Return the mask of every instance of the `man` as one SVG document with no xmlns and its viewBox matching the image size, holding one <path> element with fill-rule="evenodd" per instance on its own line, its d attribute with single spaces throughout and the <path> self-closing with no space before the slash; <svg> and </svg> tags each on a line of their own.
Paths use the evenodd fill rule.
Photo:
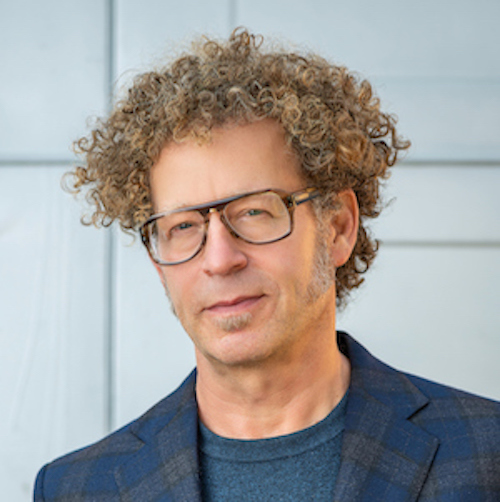
<svg viewBox="0 0 500 502">
<path fill-rule="evenodd" d="M 96 444 L 44 466 L 36 481 L 36 501 L 195 501 L 199 500 L 484 501 L 500 500 L 500 405 L 399 372 L 378 361 L 346 334 L 335 332 L 336 307 L 341 306 L 372 262 L 378 249 L 366 230 L 366 220 L 378 216 L 379 184 L 407 144 L 398 137 L 392 117 L 381 112 L 369 84 L 316 56 L 263 51 L 257 38 L 239 29 L 224 44 L 206 39 L 164 70 L 141 75 L 104 124 L 78 144 L 88 163 L 74 172 L 74 188 L 90 186 L 89 199 L 94 202 L 93 224 L 108 224 L 116 218 L 124 229 L 139 229 L 174 310 L 194 344 L 197 367 L 178 390 L 135 421 Z"/>
</svg>

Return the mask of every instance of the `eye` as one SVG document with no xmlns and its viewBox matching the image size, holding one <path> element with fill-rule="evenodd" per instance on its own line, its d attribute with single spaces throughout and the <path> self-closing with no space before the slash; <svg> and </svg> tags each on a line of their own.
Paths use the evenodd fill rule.
<svg viewBox="0 0 500 502">
<path fill-rule="evenodd" d="M 233 216 L 233 219 L 244 222 L 245 221 L 255 220 L 255 222 L 260 221 L 263 219 L 272 218 L 273 216 L 271 212 L 267 208 L 257 207 L 251 207 L 243 209 Z"/>
<path fill-rule="evenodd" d="M 169 233 L 170 237 L 175 237 L 193 230 L 195 228 L 195 224 L 192 222 L 187 221 L 176 224 L 175 226 L 174 226 L 170 228 Z"/>
<path fill-rule="evenodd" d="M 258 216 L 263 214 L 267 211 L 265 211 L 262 209 L 252 208 L 254 209 L 249 209 L 246 211 L 246 215 L 251 216 Z"/>
</svg>

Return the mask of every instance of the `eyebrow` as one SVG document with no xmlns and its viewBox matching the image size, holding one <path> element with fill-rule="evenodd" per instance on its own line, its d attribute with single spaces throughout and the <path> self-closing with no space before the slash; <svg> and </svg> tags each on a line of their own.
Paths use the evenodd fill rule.
<svg viewBox="0 0 500 502">
<path fill-rule="evenodd" d="M 274 190 L 283 192 L 283 189 L 267 188 L 255 190 L 248 192 L 244 192 L 240 193 L 220 199 L 215 200 L 200 204 L 192 205 L 183 205 L 175 208 L 169 209 L 164 209 L 160 211 L 155 212 L 151 217 L 162 215 L 174 213 L 183 211 L 198 210 L 202 210 L 223 204 L 230 202 L 244 196 L 251 195 L 259 193 L 263 193 Z"/>
</svg>

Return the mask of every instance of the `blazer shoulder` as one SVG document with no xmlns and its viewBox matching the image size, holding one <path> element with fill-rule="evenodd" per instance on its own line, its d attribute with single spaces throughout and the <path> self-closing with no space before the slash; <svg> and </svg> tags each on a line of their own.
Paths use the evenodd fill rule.
<svg viewBox="0 0 500 502">
<path fill-rule="evenodd" d="M 348 458 L 340 472 L 348 486 L 352 486 L 353 474 L 358 472 L 358 478 L 363 476 L 366 487 L 368 478 L 377 483 L 387 475 L 387 466 L 399 459 L 401 465 L 413 459 L 413 471 L 393 467 L 392 476 L 387 483 L 400 489 L 410 480 L 412 484 L 407 486 L 419 500 L 500 500 L 500 403 L 397 370 L 376 359 L 357 342 L 342 333 L 340 339 L 346 346 L 345 352 L 351 360 L 351 386 L 346 417 L 346 432 L 343 448 L 344 459 Z M 377 446 L 372 455 L 367 452 L 367 444 Z M 370 467 L 365 466 L 370 455 L 374 459 Z M 339 497 L 339 500 L 353 500 L 355 497 Z M 404 472 L 413 472 L 412 476 L 405 478 Z M 380 461 L 385 451 L 387 461 Z M 358 465 L 363 467 L 357 472 Z M 366 442 L 368 436 L 371 443 Z"/>
<path fill-rule="evenodd" d="M 450 408 L 461 407 L 463 412 L 459 417 L 466 418 L 475 418 L 489 416 L 500 421 L 500 402 L 452 387 L 422 378 L 414 375 L 406 374 L 410 382 L 429 398 L 431 404 L 440 408 Z"/>
<path fill-rule="evenodd" d="M 415 376 L 407 375 L 408 379 L 428 398 L 428 403 L 412 417 L 411 421 L 439 438 L 441 442 L 440 456 L 448 457 L 490 460 L 497 465 L 497 474 L 500 480 L 500 403 L 490 399 L 482 397 L 445 385 L 440 384 Z"/>
<path fill-rule="evenodd" d="M 473 420 L 487 417 L 492 420 L 499 420 L 500 414 L 500 402 L 479 396 L 417 376 L 401 371 L 388 365 L 374 357 L 361 345 L 345 333 L 339 331 L 339 344 L 347 347 L 343 350 L 351 361 L 352 371 L 351 380 L 351 386 L 357 390 L 362 389 L 374 397 L 408 418 L 412 415 L 417 416 L 430 417 L 437 413 L 436 418 L 465 420 L 469 419 Z"/>
<path fill-rule="evenodd" d="M 47 464 L 40 470 L 36 477 L 34 495 L 35 502 L 42 501 L 72 501 L 76 502 L 85 501 L 93 496 L 95 500 L 114 500 L 114 496 L 118 493 L 114 476 L 115 469 L 132 454 L 142 448 L 142 443 L 130 431 L 134 426 L 134 421 L 97 442 L 58 458 Z"/>
<path fill-rule="evenodd" d="M 45 465 L 38 474 L 35 486 L 35 500 L 86 500 L 82 494 L 88 495 L 88 490 L 94 490 L 95 501 L 102 498 L 111 500 L 111 494 L 116 492 L 116 487 L 114 475 L 116 469 L 142 448 L 146 443 L 178 416 L 180 410 L 194 406 L 194 373 L 192 373 L 178 389 L 155 405 L 141 416 L 100 440 L 90 445 L 65 455 Z"/>
<path fill-rule="evenodd" d="M 428 397 L 428 403 L 410 419 L 413 423 L 439 439 L 439 447 L 421 496 L 426 500 L 442 499 L 436 495 L 447 493 L 457 498 L 463 497 L 468 500 L 500 500 L 500 403 L 489 399 L 413 376 L 407 378 Z"/>
</svg>

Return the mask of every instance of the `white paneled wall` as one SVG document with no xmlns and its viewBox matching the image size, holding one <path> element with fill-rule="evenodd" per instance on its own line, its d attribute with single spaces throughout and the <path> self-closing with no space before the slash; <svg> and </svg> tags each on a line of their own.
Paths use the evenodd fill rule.
<svg viewBox="0 0 500 502">
<path fill-rule="evenodd" d="M 0 127 L 0 159 L 30 161 L 70 159 L 70 143 L 81 133 L 88 116 L 102 113 L 105 108 L 107 84 L 106 79 L 106 46 L 107 6 L 105 0 L 45 0 L 41 2 L 34 0 L 16 0 L 16 2 L 0 2 L 0 58 L 1 66 Z"/>
<path fill-rule="evenodd" d="M 171 2 L 164 2 L 160 0 L 144 0 L 140 2 L 128 0 L 117 0 L 115 21 L 116 27 L 116 70 L 118 75 L 126 77 L 130 73 L 138 70 L 149 69 L 152 64 L 161 63 L 179 43 L 189 43 L 193 34 L 210 33 L 216 35 L 229 35 L 231 27 L 232 0 L 207 1 L 193 0 L 185 0 L 175 5 Z"/>
<path fill-rule="evenodd" d="M 500 15 L 500 2 L 493 0 L 458 0 L 452 3 L 446 0 L 400 1 L 395 0 L 340 2 L 278 0 L 271 5 L 267 0 L 238 0 L 236 10 L 236 25 L 244 24 L 259 32 L 273 34 L 296 42 L 299 47 L 307 47 L 318 51 L 340 64 L 344 64 L 374 81 L 387 110 L 398 114 L 402 131 L 412 139 L 413 145 L 409 158 L 417 160 L 498 160 L 500 156 L 500 123 L 497 119 L 497 113 L 500 108 L 500 62 L 498 56 L 500 37 L 496 25 Z"/>
<path fill-rule="evenodd" d="M 500 185 L 500 165 L 483 166 L 470 163 L 459 165 L 440 165 L 433 162 L 421 165 L 404 164 L 396 167 L 385 188 L 385 210 L 372 226 L 374 234 L 386 244 L 404 243 L 421 245 L 422 243 L 447 244 L 473 246 L 482 245 L 491 246 L 498 245 L 500 250 L 500 198 L 498 192 Z"/>
<path fill-rule="evenodd" d="M 500 398 L 498 361 L 500 352 L 498 329 L 500 322 L 500 310 L 498 306 L 500 291 L 500 247 L 452 246 L 405 246 L 383 246 L 375 269 L 368 278 L 370 285 L 359 294 L 356 302 L 349 307 L 339 321 L 340 328 L 345 328 L 386 362 L 400 369 L 483 395 Z"/>
<path fill-rule="evenodd" d="M 399 78 L 389 78 L 384 81 L 377 79 L 380 98 L 388 104 L 389 111 L 398 113 L 401 130 L 412 140 L 412 149 L 408 156 L 408 160 L 423 161 L 469 161 L 473 164 L 477 162 L 497 162 L 500 157 L 500 125 L 497 114 L 500 107 L 500 76 L 493 79 L 477 79 L 473 77 L 468 81 L 464 79 L 427 77 L 420 80 L 412 76 Z"/>
<path fill-rule="evenodd" d="M 371 77 L 398 78 L 404 75 L 416 80 L 427 77 L 464 79 L 479 78 L 498 78 L 500 74 L 498 63 L 498 40 L 497 23 L 500 16 L 500 4 L 495 0 L 482 0 L 478 2 L 467 0 L 422 0 L 418 2 L 387 0 L 379 0 L 376 4 L 367 0 L 359 0 L 351 2 L 329 1 L 274 0 L 271 4 L 265 0 L 236 0 L 235 24 L 247 26 L 258 32 L 272 34 L 289 40 L 297 45 L 316 50 Z"/>
<path fill-rule="evenodd" d="M 60 190 L 60 177 L 71 164 L 70 142 L 87 131 L 86 117 L 103 114 L 109 104 L 108 88 L 117 89 L 136 73 L 170 54 L 176 42 L 188 40 L 193 33 L 228 34 L 237 24 L 295 42 L 360 72 L 374 82 L 386 108 L 398 114 L 401 131 L 413 141 L 412 151 L 387 184 L 387 199 L 395 198 L 373 229 L 382 241 L 380 255 L 367 280 L 339 320 L 339 327 L 350 331 L 380 357 L 399 368 L 495 398 L 500 398 L 500 335 L 500 223 L 500 120 L 499 2 L 495 0 L 420 1 L 396 0 L 341 2 L 282 0 L 187 0 L 183 2 L 120 0 L 21 1 L 0 3 L 0 397 L 4 419 L 0 440 L 0 481 L 3 499 L 16 502 L 29 499 L 36 470 L 55 456 L 89 442 L 132 419 L 174 388 L 194 365 L 191 343 L 170 311 L 166 297 L 139 241 L 112 231 L 84 227 L 79 224 L 81 206 Z"/>
<path fill-rule="evenodd" d="M 32 167 L 0 167 L 0 355 L 0 394 L 2 405 L 2 426 L 0 430 L 0 479 L 6 501 L 28 500 L 36 470 L 49 458 L 97 439 L 106 431 L 107 370 L 105 365 L 107 341 L 104 320 L 106 316 L 106 271 L 104 265 L 105 235 L 77 224 L 79 212 L 68 196 L 61 191 L 60 180 L 64 168 L 43 165 Z"/>
<path fill-rule="evenodd" d="M 132 243 L 130 237 L 123 236 L 117 250 L 116 290 L 117 294 L 116 308 L 117 324 L 116 362 L 115 413 L 113 417 L 114 425 L 118 426 L 129 421 L 176 388 L 194 366 L 194 355 L 189 337 L 185 333 L 180 324 L 172 314 L 161 283 L 139 239 Z"/>
</svg>

